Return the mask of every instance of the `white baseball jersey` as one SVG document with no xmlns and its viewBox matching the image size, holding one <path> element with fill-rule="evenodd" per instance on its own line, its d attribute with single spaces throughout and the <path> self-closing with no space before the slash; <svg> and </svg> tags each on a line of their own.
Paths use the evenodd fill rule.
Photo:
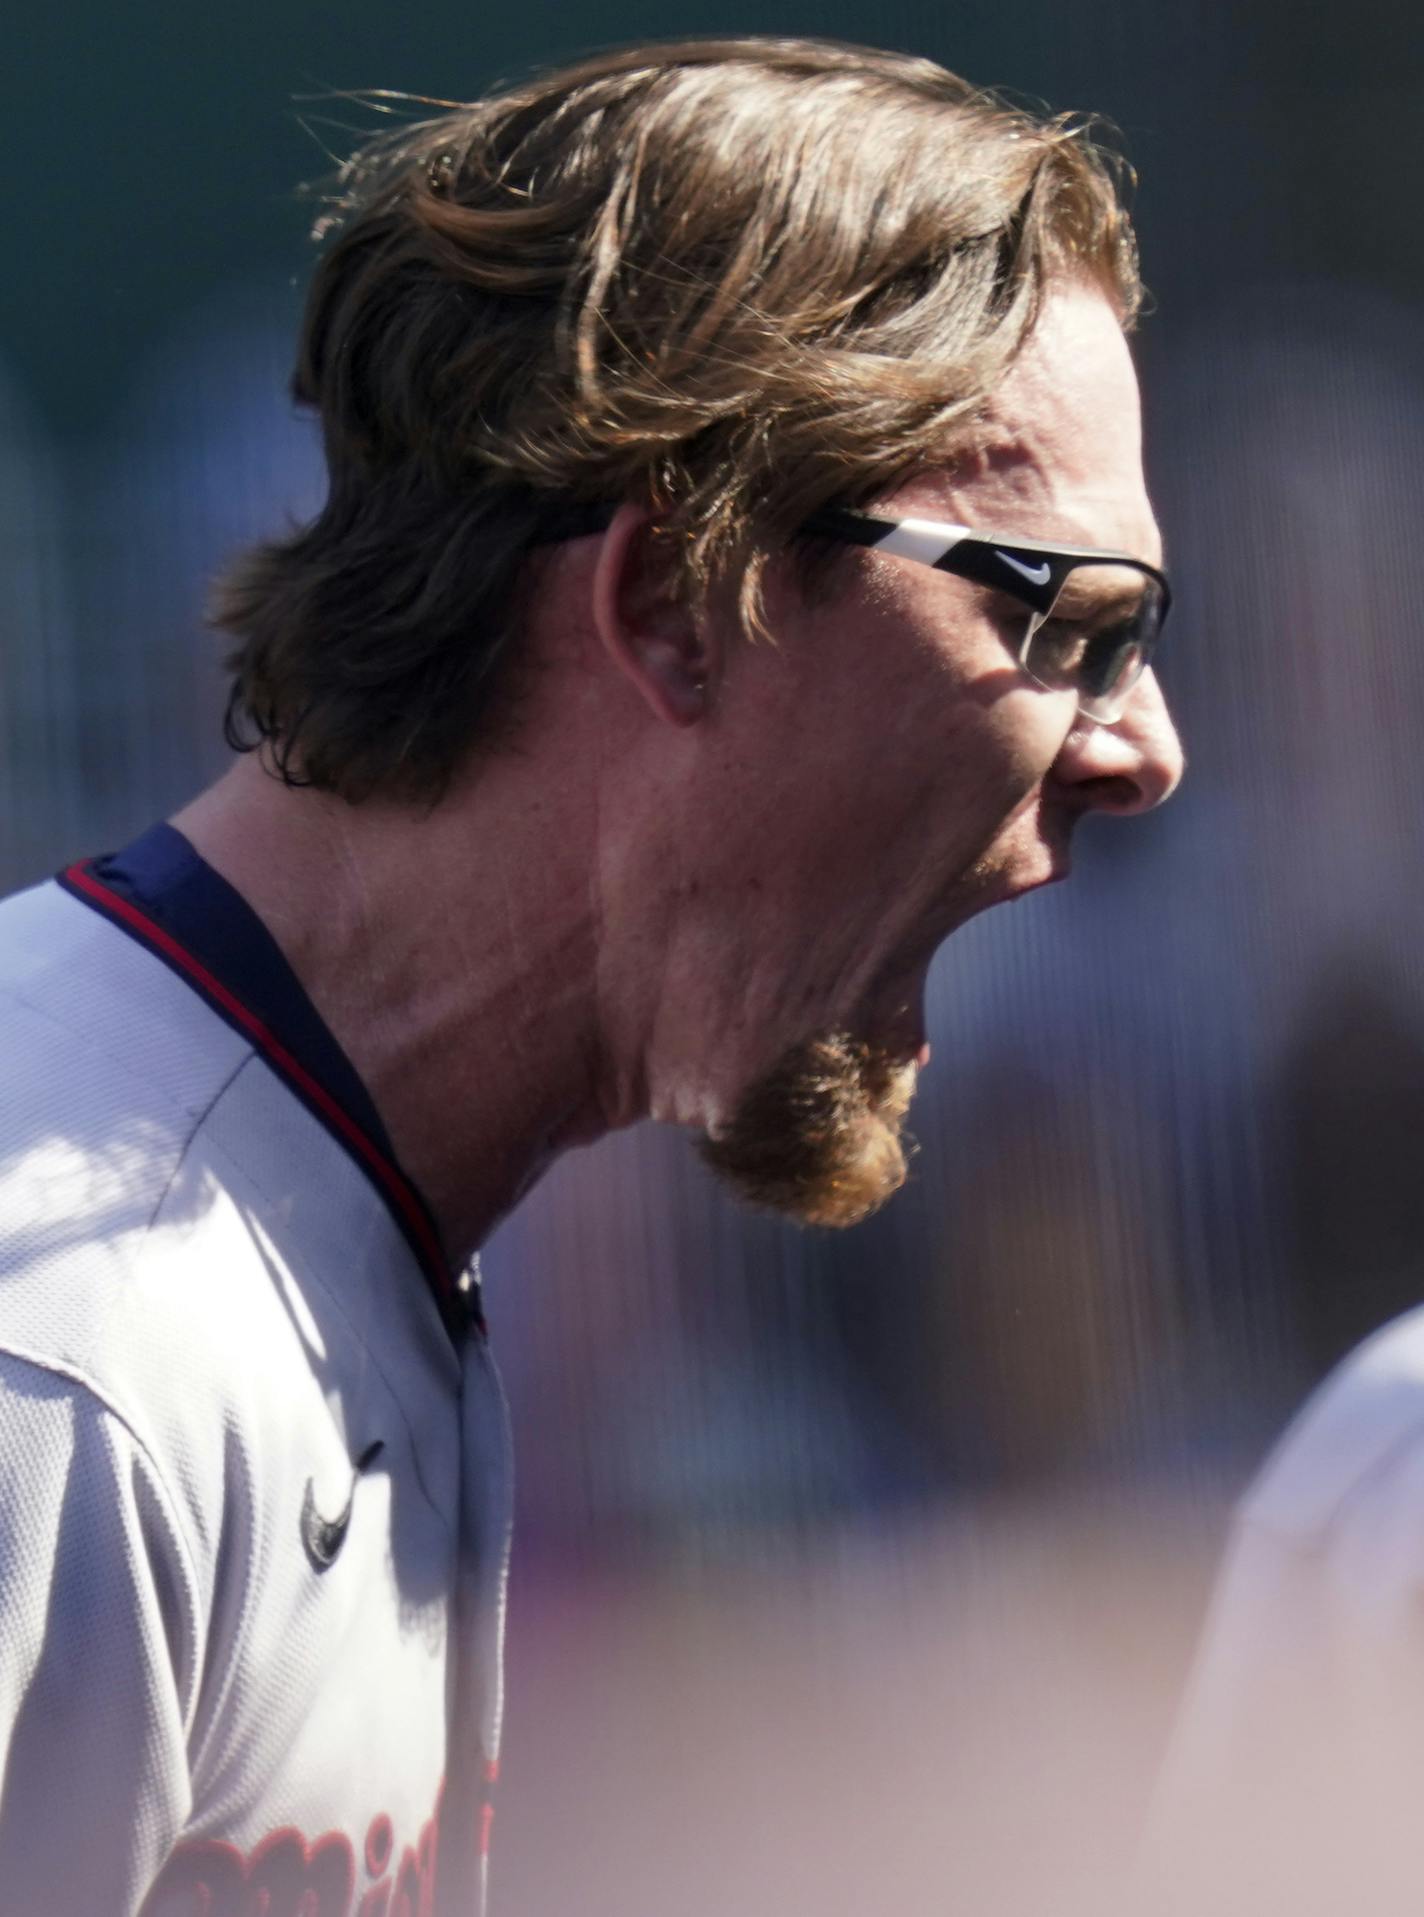
<svg viewBox="0 0 1424 1917">
<path fill-rule="evenodd" d="M 1330 1917 L 1356 1910 L 1380 1917 L 1424 1911 L 1424 1468 L 1424 1310 L 1416 1310 L 1376 1333 L 1325 1381 L 1292 1425 L 1243 1501 L 1159 1794 L 1148 1850 L 1153 1894 L 1140 1908 L 1226 1917 Z"/>
<path fill-rule="evenodd" d="M 509 1518 L 507 1422 L 473 1287 L 445 1269 L 427 1209 L 396 1165 L 372 1101 L 258 918 L 171 827 L 159 826 L 125 850 L 0 904 L 0 1910 L 23 1917 L 423 1917 L 478 1909 L 499 1727 L 499 1655 Z"/>
</svg>

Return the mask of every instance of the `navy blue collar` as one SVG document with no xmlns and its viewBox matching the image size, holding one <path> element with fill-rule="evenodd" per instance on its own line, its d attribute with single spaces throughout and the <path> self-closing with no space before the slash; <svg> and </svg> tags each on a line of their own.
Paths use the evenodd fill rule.
<svg viewBox="0 0 1424 1917">
<path fill-rule="evenodd" d="M 452 1276 L 428 1205 L 397 1164 L 386 1129 L 365 1085 L 311 1001 L 270 932 L 242 896 L 206 863 L 176 828 L 159 823 L 118 853 L 75 864 L 57 877 L 61 886 L 150 950 L 202 997 L 215 1013 L 250 1042 L 293 1093 L 327 1129 L 377 1189 L 425 1275 L 452 1335 L 458 1336 L 470 1322 L 480 1323 L 477 1292 L 461 1287 Z"/>
</svg>

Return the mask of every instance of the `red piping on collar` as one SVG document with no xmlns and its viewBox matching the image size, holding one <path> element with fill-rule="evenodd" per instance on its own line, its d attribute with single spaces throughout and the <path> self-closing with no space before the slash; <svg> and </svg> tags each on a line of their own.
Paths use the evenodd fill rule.
<svg viewBox="0 0 1424 1917">
<path fill-rule="evenodd" d="M 181 944 L 141 910 L 103 884 L 81 861 L 68 867 L 62 875 L 66 883 L 93 901 L 107 914 L 125 923 L 196 984 L 252 1041 L 271 1066 L 295 1088 L 366 1167 L 405 1226 L 445 1316 L 458 1308 L 457 1288 L 430 1216 L 408 1179 L 350 1115 L 282 1044 L 267 1026 Z"/>
</svg>

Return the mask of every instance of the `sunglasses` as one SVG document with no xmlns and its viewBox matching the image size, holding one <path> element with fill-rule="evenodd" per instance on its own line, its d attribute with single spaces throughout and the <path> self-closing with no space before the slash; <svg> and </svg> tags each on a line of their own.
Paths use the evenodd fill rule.
<svg viewBox="0 0 1424 1917">
<path fill-rule="evenodd" d="M 995 538 L 959 525 L 911 518 L 892 520 L 829 506 L 813 514 L 801 527 L 802 533 L 914 560 L 1005 594 L 1026 610 L 1028 619 L 1013 654 L 1030 679 L 1049 691 L 1073 691 L 1079 712 L 1101 724 L 1116 723 L 1154 654 L 1172 598 L 1166 574 L 1129 554 L 1095 548 L 1064 547 L 1037 541 Z M 573 503 L 552 512 L 536 534 L 541 544 L 606 530 L 614 509 L 610 505 Z"/>
<path fill-rule="evenodd" d="M 890 520 L 834 507 L 816 512 L 802 527 L 804 533 L 907 558 L 990 588 L 1016 601 L 1029 615 L 1014 654 L 1022 670 L 1042 688 L 1075 693 L 1079 712 L 1102 724 L 1116 723 L 1154 654 L 1171 601 L 1169 582 L 1163 572 L 1125 553 L 992 537 L 959 525 L 910 518 Z"/>
</svg>

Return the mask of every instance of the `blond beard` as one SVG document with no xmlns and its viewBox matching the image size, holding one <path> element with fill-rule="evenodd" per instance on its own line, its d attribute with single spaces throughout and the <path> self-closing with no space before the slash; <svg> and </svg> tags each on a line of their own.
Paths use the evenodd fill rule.
<svg viewBox="0 0 1424 1917">
<path fill-rule="evenodd" d="M 742 1096 L 726 1125 L 701 1142 L 703 1160 L 745 1200 L 808 1224 L 842 1227 L 856 1224 L 879 1208 L 905 1182 L 907 1151 L 914 1149 L 902 1130 L 916 1081 L 916 1066 L 888 1051 L 842 1034 L 834 1034 L 795 1046 Z"/>
</svg>

